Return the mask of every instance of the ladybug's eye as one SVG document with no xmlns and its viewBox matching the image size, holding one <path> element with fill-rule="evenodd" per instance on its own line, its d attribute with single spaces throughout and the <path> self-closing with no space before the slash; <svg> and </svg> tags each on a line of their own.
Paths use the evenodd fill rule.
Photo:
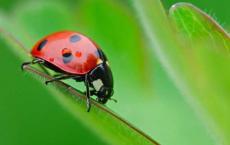
<svg viewBox="0 0 230 145">
<path fill-rule="evenodd" d="M 44 40 L 38 45 L 37 50 L 40 51 L 41 51 L 44 46 L 45 46 L 48 41 L 46 40 Z"/>
</svg>

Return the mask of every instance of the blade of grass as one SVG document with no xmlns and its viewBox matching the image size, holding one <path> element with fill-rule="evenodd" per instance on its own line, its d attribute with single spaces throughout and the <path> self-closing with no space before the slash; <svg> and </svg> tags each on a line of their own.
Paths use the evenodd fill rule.
<svg viewBox="0 0 230 145">
<path fill-rule="evenodd" d="M 187 3 L 177 3 L 170 8 L 169 12 L 169 16 L 176 25 L 178 29 L 178 32 L 182 34 L 184 38 L 185 37 L 189 37 L 186 39 L 190 40 L 190 45 L 196 45 L 197 43 L 205 45 L 209 44 L 210 49 L 218 49 L 215 51 L 219 51 L 228 56 L 230 55 L 230 38 L 228 33 L 212 18 L 201 10 L 191 4 Z"/>
<path fill-rule="evenodd" d="M 230 118 L 226 116 L 228 116 L 230 110 L 229 99 L 229 93 L 230 79 L 229 75 L 230 71 L 229 68 L 230 58 L 229 60 L 230 37 L 228 33 L 216 22 L 212 18 L 202 11 L 194 6 L 190 4 L 186 3 L 178 3 L 173 6 L 170 10 L 170 17 L 176 25 L 179 33 L 181 33 L 183 38 L 188 41 L 190 54 L 191 58 L 193 58 L 193 64 L 188 67 L 189 76 L 194 76 L 188 81 L 191 82 L 195 92 L 200 95 L 193 96 L 202 104 L 202 107 L 206 109 L 208 114 L 213 121 L 213 128 L 217 133 L 224 144 L 229 144 L 230 124 L 229 126 Z M 194 75 L 195 71 L 198 75 Z"/>
<path fill-rule="evenodd" d="M 173 33 L 170 25 L 161 3 L 157 0 L 151 1 L 152 0 L 140 1 L 136 0 L 134 3 L 134 9 L 136 10 L 139 20 L 141 23 L 144 31 L 151 47 L 153 51 L 156 55 L 162 64 L 165 70 L 174 82 L 178 89 L 188 102 L 202 121 L 204 126 L 206 126 L 208 132 L 210 136 L 212 136 L 216 143 L 217 144 L 221 144 L 222 141 L 218 134 L 213 127 L 214 121 L 208 116 L 207 111 L 195 97 L 197 94 L 193 90 L 187 81 L 187 75 L 186 68 L 188 64 L 187 59 L 186 49 L 183 48 L 181 44 L 177 38 Z M 213 129 L 211 131 L 210 127 Z"/>
<path fill-rule="evenodd" d="M 124 130 L 133 130 L 132 135 L 135 132 L 140 135 L 146 139 L 146 141 L 140 140 L 139 139 L 139 143 L 143 144 L 154 144 L 158 145 L 158 143 L 152 139 L 147 135 L 143 132 L 135 127 L 125 120 L 120 117 L 110 110 L 109 109 L 93 100 L 92 101 L 92 106 L 97 108 L 101 111 L 105 113 L 102 113 L 107 116 L 108 115 L 122 124 L 121 126 L 123 126 L 123 125 L 128 127 L 128 128 Z M 86 96 L 81 93 L 80 91 L 73 88 L 69 85 L 62 82 L 55 82 L 54 84 L 58 89 L 63 90 L 67 90 L 73 98 L 73 100 L 79 99 L 86 100 Z M 53 79 L 54 78 L 50 76 L 33 68 L 29 66 L 26 66 L 25 69 L 27 71 L 40 76 L 48 80 L 51 79 Z M 70 106 L 66 106 L 73 114 L 77 114 L 76 111 L 73 111 L 75 107 L 71 105 Z M 69 101 L 65 101 L 66 97 L 65 99 L 61 98 L 60 102 L 67 102 L 71 103 Z M 125 137 L 128 140 L 130 140 L 128 136 L 126 134 Z M 118 126 L 116 125 L 110 124 L 110 126 Z M 111 121 L 106 120 L 105 122 L 110 122 L 111 124 Z M 99 114 L 96 118 L 100 118 Z M 100 122 L 104 122 L 103 120 L 100 120 Z M 134 144 L 138 143 L 138 142 L 133 142 Z M 107 117 L 106 117 L 107 119 L 109 118 Z M 124 127 L 120 127 L 122 128 Z"/>
</svg>

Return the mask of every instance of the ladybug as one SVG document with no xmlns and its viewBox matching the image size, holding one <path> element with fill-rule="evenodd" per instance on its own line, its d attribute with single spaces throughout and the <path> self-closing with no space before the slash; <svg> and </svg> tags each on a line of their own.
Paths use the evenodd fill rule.
<svg viewBox="0 0 230 145">
<path fill-rule="evenodd" d="M 38 41 L 32 49 L 31 54 L 34 59 L 29 62 L 25 62 L 21 65 L 22 69 L 27 65 L 36 64 L 42 64 L 46 67 L 53 70 L 59 74 L 54 76 L 54 78 L 45 82 L 45 84 L 66 79 L 73 79 L 79 82 L 84 82 L 86 87 L 87 107 L 87 111 L 89 112 L 91 107 L 90 98 L 93 95 L 97 96 L 97 101 L 102 104 L 104 104 L 110 99 L 116 101 L 116 100 L 110 98 L 113 94 L 113 78 L 112 74 L 107 58 L 104 53 L 99 47 L 99 46 L 87 37 L 80 33 L 71 31 L 60 31 L 47 36 Z"/>
</svg>

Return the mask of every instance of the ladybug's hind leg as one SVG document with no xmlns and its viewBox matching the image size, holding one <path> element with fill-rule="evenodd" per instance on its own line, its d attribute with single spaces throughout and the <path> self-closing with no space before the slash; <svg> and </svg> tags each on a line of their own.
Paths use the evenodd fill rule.
<svg viewBox="0 0 230 145">
<path fill-rule="evenodd" d="M 53 82 L 62 80 L 75 78 L 77 76 L 71 75 L 59 75 L 61 76 L 54 77 L 54 78 L 49 80 L 45 82 L 46 85 Z"/>
<path fill-rule="evenodd" d="M 29 62 L 24 62 L 21 66 L 21 68 L 23 71 L 25 67 L 32 64 L 37 64 L 37 63 L 41 64 L 45 62 L 46 61 L 36 58 L 34 59 L 33 60 Z"/>
</svg>

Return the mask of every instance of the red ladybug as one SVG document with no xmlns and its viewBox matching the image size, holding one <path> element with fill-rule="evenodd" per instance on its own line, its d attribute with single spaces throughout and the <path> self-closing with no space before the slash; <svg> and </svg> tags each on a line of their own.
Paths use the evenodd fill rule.
<svg viewBox="0 0 230 145">
<path fill-rule="evenodd" d="M 108 61 L 105 55 L 98 45 L 96 44 L 87 37 L 79 33 L 70 31 L 61 31 L 47 36 L 38 41 L 32 49 L 31 53 L 34 58 L 31 62 L 26 62 L 22 64 L 22 69 L 26 65 L 35 64 L 37 63 L 42 64 L 51 69 L 61 74 L 54 77 L 55 78 L 47 81 L 46 80 L 46 84 L 56 81 L 67 79 L 73 79 L 79 82 L 83 81 L 86 87 L 87 105 L 87 111 L 89 111 L 91 106 L 90 101 L 90 96 L 95 95 L 97 96 L 97 101 L 100 103 L 105 104 L 109 98 L 110 100 L 113 93 L 113 78 L 111 70 L 109 66 Z"/>
</svg>

